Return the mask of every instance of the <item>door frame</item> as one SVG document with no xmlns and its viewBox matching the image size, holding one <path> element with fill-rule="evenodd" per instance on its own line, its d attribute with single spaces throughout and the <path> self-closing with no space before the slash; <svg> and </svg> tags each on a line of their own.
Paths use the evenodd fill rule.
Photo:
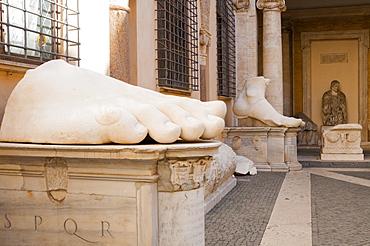
<svg viewBox="0 0 370 246">
<path fill-rule="evenodd" d="M 369 38 L 369 30 L 345 30 L 341 31 L 333 31 L 311 32 L 301 32 L 301 42 L 303 74 L 302 83 L 303 81 L 303 111 L 310 119 L 312 115 L 311 96 L 311 42 L 314 41 L 337 40 L 358 40 L 359 53 L 358 70 L 359 82 L 358 91 L 358 111 L 359 123 L 362 127 L 361 138 L 363 143 L 368 141 L 368 106 L 367 108 L 368 100 L 368 60 Z"/>
</svg>

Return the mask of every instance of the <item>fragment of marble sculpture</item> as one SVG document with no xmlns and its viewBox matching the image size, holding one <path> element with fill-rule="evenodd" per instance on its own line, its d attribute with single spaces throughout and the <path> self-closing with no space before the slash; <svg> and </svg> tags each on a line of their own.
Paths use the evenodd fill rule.
<svg viewBox="0 0 370 246">
<path fill-rule="evenodd" d="M 257 169 L 253 161 L 244 156 L 236 156 L 237 164 L 235 171 L 235 174 L 240 175 L 247 175 L 248 173 L 251 175 L 256 175 L 257 173 Z"/>
<path fill-rule="evenodd" d="M 218 150 L 218 153 L 213 156 L 213 160 L 211 162 L 207 163 L 205 179 L 204 188 L 204 197 L 206 198 L 213 193 L 225 183 L 228 181 L 233 174 L 236 168 L 237 163 L 236 160 L 236 155 L 234 151 L 226 144 L 222 143 Z"/>
<path fill-rule="evenodd" d="M 181 138 L 187 141 L 194 141 L 200 139 L 211 139 L 219 135 L 224 127 L 224 117 L 226 113 L 226 105 L 220 101 L 204 102 L 194 99 L 165 95 L 154 91 L 131 85 L 101 74 L 71 65 L 61 60 L 56 60 L 45 63 L 33 70 L 29 70 L 13 91 L 7 103 L 0 132 L 0 140 L 10 142 L 21 142 L 67 144 L 97 144 L 110 143 L 133 144 L 141 142 L 148 135 L 158 143 L 171 143 Z"/>
<path fill-rule="evenodd" d="M 323 95 L 322 100 L 322 118 L 324 126 L 334 126 L 340 124 L 347 124 L 347 117 L 346 98 L 345 94 L 339 89 L 340 85 L 340 82 L 336 80 L 332 80 L 330 87 L 330 90 L 326 91 Z"/>
<path fill-rule="evenodd" d="M 261 121 L 269 126 L 299 127 L 304 125 L 304 123 L 301 119 L 297 119 L 292 117 L 288 117 L 284 116 L 276 111 L 270 103 L 266 100 L 265 95 L 266 88 L 269 84 L 270 80 L 261 76 L 257 77 L 254 77 L 247 80 L 241 92 L 236 99 L 233 107 L 233 111 L 238 118 L 245 118 L 250 117 Z"/>
</svg>

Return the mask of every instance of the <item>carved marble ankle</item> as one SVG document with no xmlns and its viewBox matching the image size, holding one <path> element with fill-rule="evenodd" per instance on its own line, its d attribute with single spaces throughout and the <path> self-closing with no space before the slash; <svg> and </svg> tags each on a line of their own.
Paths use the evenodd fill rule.
<svg viewBox="0 0 370 246">
<path fill-rule="evenodd" d="M 259 120 L 270 126 L 297 127 L 303 125 L 304 123 L 301 119 L 297 119 L 292 117 L 287 117 L 280 114 L 276 111 L 270 103 L 266 100 L 265 95 L 266 88 L 269 83 L 269 79 L 262 77 L 255 77 L 247 80 L 242 91 L 238 96 L 234 104 L 233 111 L 238 118 L 244 118 L 251 117 Z"/>
</svg>

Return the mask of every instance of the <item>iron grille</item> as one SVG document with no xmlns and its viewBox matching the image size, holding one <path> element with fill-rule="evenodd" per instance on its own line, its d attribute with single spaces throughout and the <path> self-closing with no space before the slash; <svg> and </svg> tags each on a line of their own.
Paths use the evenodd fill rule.
<svg viewBox="0 0 370 246">
<path fill-rule="evenodd" d="M 216 9 L 217 7 L 217 62 L 218 84 L 218 96 L 229 97 L 234 97 L 236 93 L 236 87 L 235 76 L 236 72 L 235 62 L 236 58 L 235 53 L 235 16 L 234 11 L 233 4 L 231 0 L 217 0 Z"/>
<path fill-rule="evenodd" d="M 198 90 L 198 38 L 197 15 L 197 0 L 157 0 L 157 30 L 157 57 L 158 85 L 160 86 L 184 90 Z"/>
<path fill-rule="evenodd" d="M 52 59 L 62 59 L 79 65 L 79 44 L 79 19 L 78 0 L 0 0 L 0 59 L 30 63 L 40 64 Z"/>
</svg>

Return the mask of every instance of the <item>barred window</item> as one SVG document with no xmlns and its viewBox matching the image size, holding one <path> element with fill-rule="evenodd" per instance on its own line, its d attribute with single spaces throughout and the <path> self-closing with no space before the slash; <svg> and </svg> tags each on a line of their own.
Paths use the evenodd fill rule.
<svg viewBox="0 0 370 246">
<path fill-rule="evenodd" d="M 198 90 L 198 40 L 197 17 L 197 0 L 157 0 L 157 30 L 157 56 L 158 86 L 184 90 Z"/>
<path fill-rule="evenodd" d="M 0 59 L 27 63 L 40 64 L 52 59 L 63 59 L 78 65 L 79 61 L 79 21 L 78 0 L 0 0 Z"/>
<path fill-rule="evenodd" d="M 235 54 L 235 17 L 233 5 L 232 0 L 217 0 L 216 6 L 217 10 L 217 62 L 218 84 L 218 96 L 229 97 L 234 97 L 236 93 L 235 62 L 236 59 Z"/>
</svg>

